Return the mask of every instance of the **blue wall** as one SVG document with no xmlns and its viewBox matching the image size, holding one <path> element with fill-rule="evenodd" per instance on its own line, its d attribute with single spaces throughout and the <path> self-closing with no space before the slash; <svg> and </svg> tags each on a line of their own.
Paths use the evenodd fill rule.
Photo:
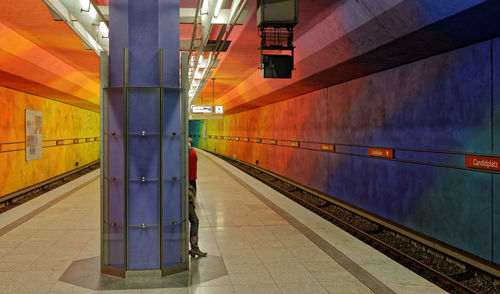
<svg viewBox="0 0 500 294">
<path fill-rule="evenodd" d="M 500 68 L 500 40 L 489 40 L 320 90 L 306 95 L 225 117 L 223 121 L 190 122 L 190 134 L 202 135 L 202 124 L 207 124 L 207 135 L 250 137 L 301 141 L 301 148 L 288 148 L 283 146 L 231 141 L 210 138 L 206 140 L 195 137 L 195 145 L 255 164 L 258 159 L 260 166 L 399 224 L 490 261 L 500 263 L 500 174 L 468 169 L 464 166 L 466 154 L 500 155 L 500 92 L 498 88 Z M 366 157 L 369 146 L 395 149 L 395 160 Z M 314 149 L 318 143 L 336 144 L 336 152 L 324 152 Z"/>
<path fill-rule="evenodd" d="M 466 155 L 500 156 L 500 39 L 490 39 L 499 35 L 498 16 L 500 5 L 498 1 L 471 0 L 455 1 L 413 0 L 395 1 L 371 1 L 370 11 L 384 11 L 340 38 L 329 40 L 327 34 L 321 36 L 325 46 L 299 61 L 291 82 L 268 82 L 272 91 L 255 98 L 243 91 L 247 105 L 242 104 L 239 109 L 260 103 L 268 105 L 227 116 L 221 121 L 192 122 L 191 134 L 201 135 L 201 124 L 207 125 L 207 135 L 218 136 L 245 137 L 300 141 L 300 148 L 220 139 L 195 140 L 195 145 L 251 163 L 279 174 L 384 218 L 482 258 L 500 264 L 500 173 L 475 170 L 465 167 Z M 338 17 L 335 24 L 349 29 L 357 10 L 343 10 L 339 8 L 333 11 Z M 394 160 L 368 157 L 368 147 L 394 148 Z M 321 143 L 335 144 L 335 152 L 323 152 L 319 147 Z M 284 101 L 268 104 L 306 91 L 310 92 Z M 314 69 L 328 62 L 332 65 L 325 69 Z M 240 88 L 253 87 L 248 80 Z M 341 6 L 353 2 L 343 1 Z"/>
</svg>

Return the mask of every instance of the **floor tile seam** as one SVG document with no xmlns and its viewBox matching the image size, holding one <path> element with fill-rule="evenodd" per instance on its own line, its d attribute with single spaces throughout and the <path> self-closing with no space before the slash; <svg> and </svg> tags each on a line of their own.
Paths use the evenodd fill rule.
<svg viewBox="0 0 500 294">
<path fill-rule="evenodd" d="M 198 206 L 198 210 L 200 211 L 200 215 L 204 215 L 207 216 L 204 203 L 203 198 L 200 193 L 200 198 L 199 196 L 196 200 L 197 203 L 201 203 L 202 204 Z M 213 235 L 214 234 L 213 231 L 212 227 L 215 225 L 211 223 L 210 218 L 206 217 L 205 217 L 208 223 L 208 225 L 211 229 Z M 201 228 L 201 223 L 199 227 Z"/>
<path fill-rule="evenodd" d="M 266 271 L 270 278 L 274 284 L 255 284 L 257 285 L 268 286 L 273 285 L 279 289 L 278 283 L 276 281 L 272 276 L 266 269 Z M 233 282 L 231 278 L 229 277 L 229 273 L 228 275 L 231 285 L 233 288 L 234 290 L 234 287 L 239 287 L 243 286 L 245 287 L 254 286 L 253 284 L 249 285 L 250 284 L 233 284 Z M 249 274 L 250 273 L 243 273 L 240 275 L 243 275 L 248 276 Z M 251 276 L 253 273 L 250 274 Z"/>
<path fill-rule="evenodd" d="M 213 238 L 215 239 L 216 245 L 222 257 L 222 253 L 219 244 L 214 230 L 214 225 L 210 224 L 210 220 L 208 217 L 207 220 L 209 223 Z M 237 285 L 233 284 L 233 282 L 229 274 L 229 272 L 225 263 L 224 258 L 221 259 L 223 263 L 226 270 L 227 274 L 228 277 L 234 292 L 234 287 L 239 285 Z M 271 278 L 274 283 L 274 286 L 278 288 L 279 290 L 277 283 L 272 276 L 268 269 L 264 266 L 266 272 Z M 265 225 L 263 225 L 254 225 L 254 227 L 261 227 Z M 201 196 L 199 200 L 203 203 L 203 198 L 202 200 Z M 254 248 L 251 248 L 254 253 L 256 253 Z M 243 227 L 241 226 L 232 226 L 235 227 Z M 257 257 L 261 263 L 263 262 Z M 215 166 L 218 167 L 217 163 L 213 162 L 217 165 Z M 219 227 L 220 226 L 215 226 L 215 227 Z M 249 274 L 244 274 L 247 275 Z"/>
<path fill-rule="evenodd" d="M 19 218 L 0 228 L 0 237 L 18 227 L 49 208 L 55 205 L 61 201 L 71 196 L 75 192 L 80 190 L 90 185 L 100 177 L 98 176 L 96 177 L 92 176 L 87 180 L 79 184 L 65 192 L 60 195 L 37 208 L 31 211 Z M 70 182 L 66 184 L 72 184 Z"/>
<path fill-rule="evenodd" d="M 210 225 L 210 220 L 208 217 L 207 220 L 209 222 L 210 226 L 210 230 L 214 239 L 218 250 L 221 255 L 223 266 L 224 264 L 224 269 L 226 270 L 227 276 L 229 279 L 230 284 L 231 282 L 231 287 L 233 287 L 233 293 L 234 291 L 234 287 L 240 285 L 235 285 L 232 280 L 229 274 L 230 274 L 227 268 L 226 263 L 224 260 L 222 252 L 214 230 L 214 228 L 223 227 L 221 226 L 215 226 L 211 224 Z M 271 273 L 264 267 L 267 273 L 271 278 L 272 279 Z M 277 288 L 278 286 L 275 280 L 273 279 L 274 284 Z M 199 201 L 203 202 L 203 201 L 202 197 L 200 197 Z M 233 227 L 237 227 L 241 228 L 243 226 L 230 226 Z M 249 248 L 255 253 L 255 249 L 251 248 Z"/>
<path fill-rule="evenodd" d="M 303 234 L 328 255 L 336 261 L 350 273 L 375 293 L 389 293 L 394 294 L 394 291 L 370 273 L 361 267 L 348 257 L 341 252 L 319 235 L 313 231 L 287 212 L 282 209 L 271 200 L 269 199 L 236 175 L 231 172 L 228 168 L 217 161 L 221 159 L 212 158 L 215 157 L 202 150 L 199 151 L 223 170 L 224 172 L 239 183 L 253 194 L 265 204 L 275 211 L 293 226 Z M 259 182 L 254 181 L 257 185 Z"/>
<path fill-rule="evenodd" d="M 209 218 L 207 217 L 206 217 L 211 233 L 212 237 L 215 241 L 216 246 L 219 254 L 220 254 L 224 268 L 229 279 L 231 283 L 231 281 L 229 277 L 229 273 L 223 257 L 222 258 L 222 253 L 216 235 L 214 231 L 214 225 L 211 223 Z M 202 204 L 200 208 L 199 206 L 200 211 L 203 210 L 203 212 L 206 216 L 206 212 L 205 207 L 203 201 L 203 197 L 201 197 L 197 200 Z M 233 287 L 233 291 L 234 293 L 234 289 Z M 207 252 L 208 254 L 210 253 L 208 252 Z M 233 286 L 232 283 L 231 286 Z"/>
</svg>

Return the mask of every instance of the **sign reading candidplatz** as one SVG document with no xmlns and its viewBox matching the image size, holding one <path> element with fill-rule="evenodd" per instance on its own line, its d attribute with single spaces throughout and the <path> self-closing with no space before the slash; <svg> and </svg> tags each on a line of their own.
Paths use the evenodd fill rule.
<svg viewBox="0 0 500 294">
<path fill-rule="evenodd" d="M 467 167 L 471 168 L 484 169 L 491 170 L 500 171 L 500 158 L 494 157 L 472 156 L 466 156 L 465 161 L 466 168 Z"/>
</svg>

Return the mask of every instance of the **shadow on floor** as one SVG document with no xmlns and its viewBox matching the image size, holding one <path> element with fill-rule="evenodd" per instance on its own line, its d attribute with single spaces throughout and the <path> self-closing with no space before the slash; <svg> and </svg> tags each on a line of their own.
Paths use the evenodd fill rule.
<svg viewBox="0 0 500 294">
<path fill-rule="evenodd" d="M 228 275 L 221 256 L 209 256 L 202 258 L 192 258 L 190 261 L 190 270 L 163 277 L 137 277 L 125 279 L 107 275 L 100 273 L 100 256 L 73 261 L 58 280 L 81 287 L 93 290 L 110 290 L 143 289 L 172 288 L 186 287 L 196 285 Z"/>
</svg>

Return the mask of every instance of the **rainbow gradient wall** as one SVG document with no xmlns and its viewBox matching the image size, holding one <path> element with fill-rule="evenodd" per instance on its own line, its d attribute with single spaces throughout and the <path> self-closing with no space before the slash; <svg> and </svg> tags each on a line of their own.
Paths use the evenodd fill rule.
<svg viewBox="0 0 500 294">
<path fill-rule="evenodd" d="M 310 187 L 369 212 L 492 262 L 500 264 L 500 173 L 476 170 L 465 167 L 465 156 L 473 154 L 500 156 L 500 39 L 495 39 L 473 45 L 319 90 L 291 99 L 225 117 L 221 120 L 191 121 L 190 134 L 195 137 L 195 146 L 213 152 L 230 156 L 284 176 L 303 185 Z M 383 158 L 367 156 L 369 147 L 393 149 L 394 158 Z M 327 150 L 329 144 L 335 145 L 335 151 Z"/>
<path fill-rule="evenodd" d="M 51 100 L 6 88 L 0 87 L 0 197 L 72 170 L 80 166 L 90 163 L 99 159 L 99 113 Z M 25 109 L 41 111 L 43 124 L 43 157 L 39 160 L 25 161 Z"/>
</svg>

